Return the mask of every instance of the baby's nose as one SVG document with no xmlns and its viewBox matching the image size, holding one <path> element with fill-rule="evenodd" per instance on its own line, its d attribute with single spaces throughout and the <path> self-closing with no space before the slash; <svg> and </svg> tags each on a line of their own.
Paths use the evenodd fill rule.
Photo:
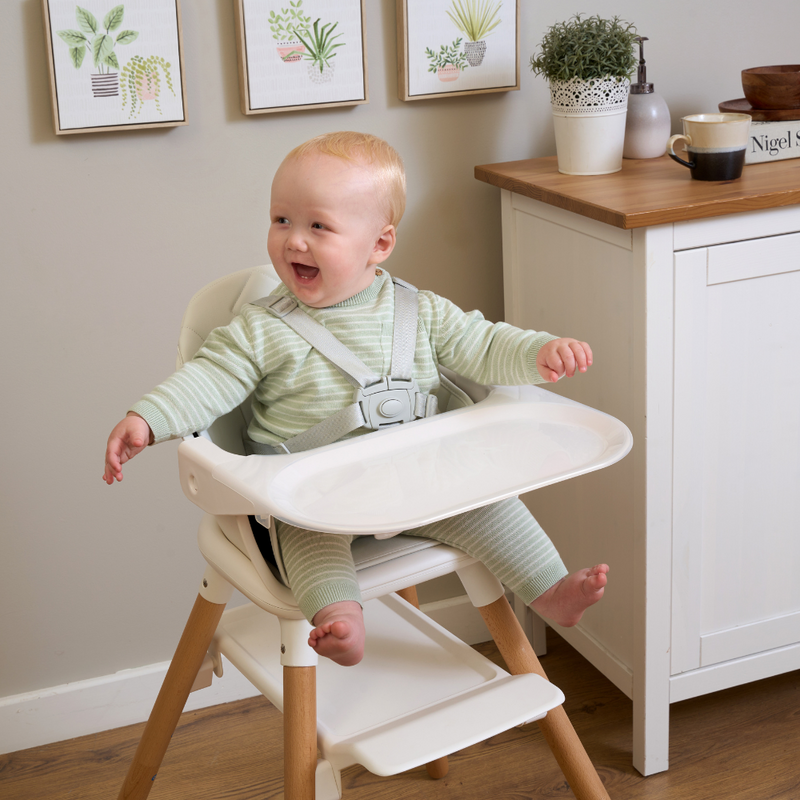
<svg viewBox="0 0 800 800">
<path fill-rule="evenodd" d="M 305 252 L 307 249 L 307 245 L 303 236 L 298 232 L 292 232 L 287 241 L 288 247 L 293 250 Z"/>
</svg>

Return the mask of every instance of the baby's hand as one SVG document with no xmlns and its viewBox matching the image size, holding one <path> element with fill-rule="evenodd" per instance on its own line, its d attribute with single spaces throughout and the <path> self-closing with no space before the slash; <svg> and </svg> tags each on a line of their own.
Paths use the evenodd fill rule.
<svg viewBox="0 0 800 800">
<path fill-rule="evenodd" d="M 152 432 L 147 422 L 141 417 L 135 414 L 130 414 L 114 427 L 109 437 L 105 458 L 105 470 L 102 478 L 108 485 L 112 485 L 115 479 L 120 482 L 123 478 L 122 471 L 122 466 L 145 448 L 152 440 Z"/>
<path fill-rule="evenodd" d="M 568 338 L 560 338 L 549 342 L 540 349 L 537 358 L 537 367 L 542 378 L 549 382 L 556 382 L 561 376 L 573 377 L 577 371 L 585 372 L 592 363 L 592 352 L 590 347 L 587 343 Z"/>
</svg>

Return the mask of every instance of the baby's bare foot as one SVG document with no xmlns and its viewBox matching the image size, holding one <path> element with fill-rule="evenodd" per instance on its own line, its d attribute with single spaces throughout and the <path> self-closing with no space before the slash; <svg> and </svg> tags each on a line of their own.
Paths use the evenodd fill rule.
<svg viewBox="0 0 800 800">
<path fill-rule="evenodd" d="M 565 577 L 551 587 L 531 603 L 531 607 L 539 614 L 563 627 L 570 627 L 577 624 L 586 609 L 602 598 L 607 581 L 608 565 L 600 564 L 588 569 L 582 569 Z"/>
<path fill-rule="evenodd" d="M 365 633 L 362 609 L 359 603 L 354 601 L 341 601 L 321 609 L 314 617 L 312 622 L 315 626 L 309 637 L 309 645 L 317 650 L 319 655 L 326 657 L 343 666 L 351 666 L 360 662 L 363 657 Z"/>
</svg>

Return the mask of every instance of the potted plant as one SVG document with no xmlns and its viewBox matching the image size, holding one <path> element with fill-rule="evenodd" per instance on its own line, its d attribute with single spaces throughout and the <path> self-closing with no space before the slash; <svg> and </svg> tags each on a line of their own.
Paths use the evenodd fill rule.
<svg viewBox="0 0 800 800">
<path fill-rule="evenodd" d="M 107 13 L 101 26 L 91 12 L 79 6 L 75 7 L 79 30 L 58 30 L 57 35 L 67 44 L 71 61 L 76 69 L 80 69 L 85 57 L 87 49 L 90 50 L 97 73 L 91 75 L 92 90 L 95 97 L 118 96 L 118 72 L 120 65 L 114 49 L 117 44 L 128 45 L 138 37 L 138 32 L 131 30 L 123 30 L 115 36 L 111 34 L 121 26 L 124 15 L 124 5 L 117 5 Z"/>
<path fill-rule="evenodd" d="M 549 79 L 556 140 L 559 171 L 568 174 L 607 174 L 621 169 L 630 76 L 637 64 L 634 48 L 637 34 L 634 26 L 617 18 L 605 19 L 598 16 L 584 18 L 578 14 L 567 21 L 555 24 L 547 30 L 540 45 L 539 53 L 532 56 L 530 62 L 531 70 Z"/>
<path fill-rule="evenodd" d="M 138 116 L 142 109 L 145 101 L 154 100 L 158 112 L 162 114 L 159 98 L 161 86 L 160 72 L 163 72 L 164 78 L 170 91 L 175 95 L 169 70 L 171 66 L 163 57 L 153 55 L 145 59 L 138 55 L 131 58 L 121 71 L 122 105 L 124 109 L 130 96 L 131 107 L 129 117 Z"/>
<path fill-rule="evenodd" d="M 289 7 L 282 9 L 280 14 L 271 9 L 268 20 L 273 36 L 277 43 L 277 51 L 279 56 L 284 63 L 290 63 L 300 61 L 305 48 L 300 42 L 297 36 L 298 32 L 309 35 L 311 18 L 302 14 L 302 0 L 290 0 Z"/>
<path fill-rule="evenodd" d="M 319 28 L 320 18 L 313 23 L 313 28 L 303 36 L 298 29 L 295 33 L 305 49 L 301 56 L 310 61 L 309 68 L 309 75 L 316 84 L 331 80 L 333 71 L 332 58 L 336 55 L 335 49 L 344 46 L 344 42 L 333 44 L 335 40 L 344 34 L 332 35 L 339 22 L 327 23 Z"/>
<path fill-rule="evenodd" d="M 445 11 L 459 30 L 466 35 L 467 39 L 464 43 L 464 52 L 469 65 L 475 67 L 482 63 L 486 50 L 486 36 L 503 21 L 497 18 L 503 0 L 492 6 L 492 0 L 453 0 L 452 9 Z"/>
<path fill-rule="evenodd" d="M 456 80 L 462 71 L 467 68 L 468 64 L 467 58 L 461 49 L 462 38 L 458 38 L 449 46 L 442 44 L 438 52 L 426 47 L 425 53 L 429 60 L 429 66 L 428 71 L 437 74 L 440 81 L 447 82 Z"/>
</svg>

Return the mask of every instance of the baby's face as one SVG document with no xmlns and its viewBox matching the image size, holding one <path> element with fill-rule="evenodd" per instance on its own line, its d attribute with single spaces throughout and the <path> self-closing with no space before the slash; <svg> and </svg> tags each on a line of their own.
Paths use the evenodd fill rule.
<svg viewBox="0 0 800 800">
<path fill-rule="evenodd" d="M 351 297 L 369 286 L 374 278 L 374 266 L 387 258 L 394 244 L 394 228 L 385 221 L 382 206 L 368 168 L 331 156 L 315 154 L 285 162 L 279 168 L 272 185 L 268 250 L 273 265 L 284 284 L 306 305 L 317 308 L 328 307 Z"/>
</svg>

